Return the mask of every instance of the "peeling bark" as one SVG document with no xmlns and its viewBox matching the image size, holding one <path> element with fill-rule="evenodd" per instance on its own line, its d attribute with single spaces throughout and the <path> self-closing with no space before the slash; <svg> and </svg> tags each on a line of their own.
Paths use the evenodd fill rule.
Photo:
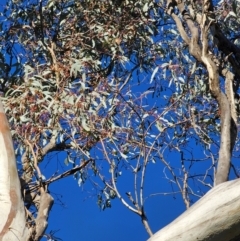
<svg viewBox="0 0 240 241">
<path fill-rule="evenodd" d="M 0 218 L 0 240 L 14 240 L 25 241 L 29 239 L 30 235 L 30 230 L 26 227 L 25 216 L 24 204 L 22 199 L 20 190 L 21 190 L 16 164 L 15 155 L 13 147 L 11 135 L 7 119 L 6 118 L 1 101 L 0 102 L 0 166 Z"/>
<path fill-rule="evenodd" d="M 48 224 L 47 219 L 48 221 L 48 215 L 50 211 L 54 201 L 52 197 L 49 193 L 47 193 L 44 191 L 42 191 L 40 199 L 40 202 L 38 210 L 38 214 L 36 220 L 35 219 L 36 226 L 34 240 L 35 241 L 41 240 L 40 239 L 44 233 L 44 232 L 46 229 Z"/>
<path fill-rule="evenodd" d="M 167 13 L 171 15 L 177 26 L 179 32 L 184 41 L 188 44 L 190 53 L 200 62 L 204 64 L 208 72 L 209 78 L 209 84 L 212 95 L 214 96 L 218 103 L 221 114 L 221 136 L 218 165 L 216 176 L 215 185 L 217 185 L 228 180 L 228 178 L 230 167 L 232 151 L 235 143 L 237 130 L 236 127 L 236 123 L 232 120 L 236 119 L 233 110 L 235 107 L 232 103 L 232 94 L 228 95 L 229 91 L 228 90 L 227 95 L 221 91 L 219 84 L 219 74 L 220 70 L 215 62 L 218 59 L 210 53 L 208 47 L 208 33 L 210 27 L 215 28 L 215 24 L 212 19 L 208 19 L 208 16 L 212 14 L 212 1 L 208 0 L 204 0 L 203 4 L 202 15 L 197 17 L 198 25 L 197 27 L 196 22 L 191 17 L 194 13 L 194 7 L 189 3 L 190 8 L 188 10 L 182 1 L 177 2 L 172 0 L 168 0 L 167 5 L 168 6 Z M 179 17 L 174 14 L 174 7 L 178 8 L 184 19 L 191 34 L 191 38 L 188 37 L 186 32 Z M 228 76 L 226 79 L 227 86 L 232 90 L 233 80 L 230 87 L 228 78 L 232 78 L 228 72 Z M 199 36 L 199 30 L 201 30 L 201 39 Z M 228 40 L 224 39 L 222 40 L 225 42 Z M 229 48 L 234 49 L 231 45 Z"/>
</svg>

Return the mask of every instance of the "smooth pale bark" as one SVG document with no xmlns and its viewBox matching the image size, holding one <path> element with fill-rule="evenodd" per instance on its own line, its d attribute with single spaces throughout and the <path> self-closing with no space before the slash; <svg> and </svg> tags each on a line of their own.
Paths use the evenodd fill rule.
<svg viewBox="0 0 240 241">
<path fill-rule="evenodd" d="M 24 204 L 21 195 L 21 191 L 19 179 L 17 171 L 14 149 L 13 148 L 12 139 L 7 119 L 6 118 L 1 101 L 0 102 L 0 240 L 11 241 L 13 240 L 24 241 L 28 240 L 29 236 L 29 230 L 26 226 L 25 213 Z"/>
<path fill-rule="evenodd" d="M 222 241 L 239 240 L 240 230 L 240 179 L 227 182 L 220 184 L 212 189 L 203 197 L 191 207 L 171 223 L 152 236 L 148 241 L 196 241 Z M 239 239 L 233 239 L 237 237 Z"/>
</svg>

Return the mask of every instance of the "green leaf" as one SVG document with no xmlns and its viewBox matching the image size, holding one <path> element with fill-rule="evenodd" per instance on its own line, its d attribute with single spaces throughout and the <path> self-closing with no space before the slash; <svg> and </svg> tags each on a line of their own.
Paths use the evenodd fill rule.
<svg viewBox="0 0 240 241">
<path fill-rule="evenodd" d="M 83 117 L 81 122 L 82 126 L 83 127 L 85 131 L 90 132 L 91 129 L 90 128 L 87 124 L 86 121 L 87 120 Z"/>
<path fill-rule="evenodd" d="M 24 114 L 26 115 L 20 116 L 20 121 L 24 123 L 29 122 L 31 122 L 31 119 L 27 117 L 25 117 L 29 114 Z"/>
<path fill-rule="evenodd" d="M 143 6 L 143 12 L 147 12 L 148 10 L 148 2 L 144 4 L 146 5 Z"/>
<path fill-rule="evenodd" d="M 69 164 L 69 160 L 68 156 L 67 156 L 64 161 L 64 163 L 67 167 Z"/>
</svg>

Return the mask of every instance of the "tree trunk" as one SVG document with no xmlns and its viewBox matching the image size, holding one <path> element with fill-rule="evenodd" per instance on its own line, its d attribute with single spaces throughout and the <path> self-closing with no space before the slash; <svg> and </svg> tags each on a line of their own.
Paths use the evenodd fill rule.
<svg viewBox="0 0 240 241">
<path fill-rule="evenodd" d="M 174 241 L 172 240 L 181 241 L 222 241 L 239 240 L 240 230 L 240 179 L 227 182 L 220 184 L 212 189 L 196 203 L 171 223 L 152 236 L 148 241 Z"/>
<path fill-rule="evenodd" d="M 0 240 L 13 241 L 11 240 L 25 241 L 29 239 L 30 234 L 29 230 L 26 226 L 25 212 L 23 200 L 22 200 L 20 184 L 18 175 L 17 171 L 15 155 L 12 142 L 11 133 L 9 127 L 8 122 L 5 115 L 1 101 L 0 102 Z"/>
</svg>

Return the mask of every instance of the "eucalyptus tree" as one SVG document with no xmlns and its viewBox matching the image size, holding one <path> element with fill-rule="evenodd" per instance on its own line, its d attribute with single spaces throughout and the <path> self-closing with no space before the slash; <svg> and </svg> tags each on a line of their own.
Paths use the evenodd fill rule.
<svg viewBox="0 0 240 241">
<path fill-rule="evenodd" d="M 49 237 L 45 233 L 49 211 L 54 199 L 47 189 L 52 183 L 71 174 L 81 186 L 87 181 L 93 184 L 97 192 L 97 203 L 101 209 L 109 208 L 113 199 L 117 198 L 131 211 L 140 217 L 146 230 L 153 240 L 229 240 L 239 235 L 239 201 L 238 180 L 227 183 L 231 167 L 233 171 L 232 179 L 239 176 L 235 161 L 239 158 L 238 127 L 238 101 L 240 61 L 240 21 L 236 13 L 240 10 L 239 0 L 213 2 L 206 0 L 202 1 L 107 0 L 103 1 L 87 0 L 78 1 L 58 0 L 9 0 L 3 8 L 1 19 L 1 50 L 0 61 L 2 101 L 10 127 L 13 140 L 12 146 L 6 118 L 1 106 L 1 138 L 2 176 L 1 188 L 4 192 L 4 197 L 1 201 L 1 216 L 7 217 L 1 222 L 1 239 L 13 241 L 16 236 L 21 240 L 38 240 L 42 237 Z M 154 236 L 144 208 L 146 172 L 150 165 L 160 165 L 163 171 L 159 174 L 177 188 L 188 211 Z M 64 153 L 66 158 L 62 160 L 68 167 L 67 172 L 52 173 L 51 178 L 46 178 L 39 164 L 47 161 L 53 154 Z M 133 182 L 123 190 L 119 188 L 118 181 L 126 171 L 133 176 Z M 172 153 L 178 153 L 179 160 L 168 159 Z M 192 199 L 201 199 L 191 207 Z M 202 188 L 208 192 L 198 192 Z M 17 167 L 14 156 L 14 152 L 17 158 Z M 222 215 L 231 212 L 235 215 Z M 195 152 L 196 147 L 201 153 Z"/>
</svg>

